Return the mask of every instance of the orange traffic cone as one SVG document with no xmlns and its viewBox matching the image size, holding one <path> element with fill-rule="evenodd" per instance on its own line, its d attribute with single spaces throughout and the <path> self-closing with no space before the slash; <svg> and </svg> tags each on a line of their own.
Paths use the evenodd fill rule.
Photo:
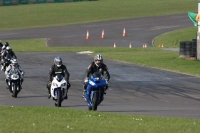
<svg viewBox="0 0 200 133">
<path fill-rule="evenodd" d="M 104 34 L 104 29 L 102 30 L 102 34 L 101 38 L 103 39 L 105 37 Z"/>
<path fill-rule="evenodd" d="M 143 45 L 143 48 L 146 48 L 147 46 L 145 42 Z"/>
<path fill-rule="evenodd" d="M 87 29 L 86 38 L 86 39 L 90 39 L 89 35 L 89 31 Z"/>
<path fill-rule="evenodd" d="M 146 48 L 147 46 L 147 44 L 145 42 L 143 45 L 143 48 Z"/>
<path fill-rule="evenodd" d="M 162 44 L 162 47 L 164 47 L 164 44 Z"/>
<path fill-rule="evenodd" d="M 114 42 L 114 49 L 116 46 L 116 42 Z"/>
<path fill-rule="evenodd" d="M 121 36 L 125 37 L 126 35 L 126 31 L 124 26 L 123 33 L 123 35 Z"/>
<path fill-rule="evenodd" d="M 130 43 L 129 46 L 129 48 L 132 48 L 132 43 Z"/>
</svg>

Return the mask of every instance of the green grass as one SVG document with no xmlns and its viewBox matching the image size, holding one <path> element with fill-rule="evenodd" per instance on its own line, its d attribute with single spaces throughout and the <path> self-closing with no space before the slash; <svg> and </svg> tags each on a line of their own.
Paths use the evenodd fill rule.
<svg viewBox="0 0 200 133">
<path fill-rule="evenodd" d="M 199 133 L 200 129 L 200 120 L 181 118 L 171 118 L 157 117 L 134 115 L 126 115 L 107 113 L 87 111 L 71 109 L 62 108 L 42 107 L 0 107 L 0 120 L 1 118 L 0 127 L 0 132 L 3 133 L 46 133 L 50 132 L 55 133 L 55 132 L 64 133 L 70 132 L 77 133 L 134 133 Z"/>
<path fill-rule="evenodd" d="M 159 37 L 155 39 L 154 43 L 155 45 L 153 46 L 157 47 L 162 44 L 164 44 L 164 47 L 167 48 L 173 48 L 174 46 L 178 48 L 179 48 L 181 40 L 182 41 L 192 41 L 192 39 L 196 39 L 196 34 L 198 30 L 198 28 L 197 27 L 194 27 L 190 28 L 182 29 L 174 31 L 167 33 L 164 34 L 159 36 Z"/>
<path fill-rule="evenodd" d="M 0 30 L 15 29 L 28 28 L 49 26 L 62 25 L 81 23 L 92 22 L 107 20 L 113 20 L 127 18 L 134 18 L 150 16 L 154 16 L 170 14 L 186 13 L 189 11 L 193 12 L 197 12 L 197 0 L 97 0 L 99 1 L 81 2 L 73 2 L 59 3 L 37 4 L 33 4 L 13 6 L 4 6 L 0 8 Z"/>
</svg>

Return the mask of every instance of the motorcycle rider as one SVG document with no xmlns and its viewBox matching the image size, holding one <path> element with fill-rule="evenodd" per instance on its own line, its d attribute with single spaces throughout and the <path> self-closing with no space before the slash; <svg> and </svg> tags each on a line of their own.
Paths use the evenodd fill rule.
<svg viewBox="0 0 200 133">
<path fill-rule="evenodd" d="M 8 45 L 9 47 L 9 43 L 8 42 L 4 42 L 6 43 L 2 46 L 2 51 L 4 51 L 5 50 Z"/>
<path fill-rule="evenodd" d="M 0 53 L 2 53 L 3 50 L 2 49 L 3 45 L 1 39 L 0 42 Z M 1 59 L 1 54 L 0 55 L 0 61 Z"/>
<path fill-rule="evenodd" d="M 70 75 L 68 71 L 66 66 L 64 65 L 63 65 L 61 57 L 55 57 L 54 62 L 54 63 L 51 67 L 49 73 L 49 82 L 46 87 L 47 87 L 49 95 L 48 98 L 48 100 L 51 96 L 51 91 L 50 93 L 51 84 L 54 76 L 55 78 L 56 74 L 57 73 L 61 73 L 62 76 L 66 78 L 65 79 L 67 82 L 67 92 L 69 88 L 70 88 L 71 84 L 69 83 L 69 79 Z M 67 93 L 66 94 L 65 99 L 69 98 L 67 97 Z"/>
<path fill-rule="evenodd" d="M 11 62 L 11 64 L 7 67 L 5 71 L 6 79 L 5 79 L 8 86 L 9 76 L 10 72 L 13 70 L 18 70 L 19 74 L 20 72 L 20 76 L 21 84 L 22 84 L 25 72 L 24 74 L 24 72 L 21 67 L 18 63 L 17 59 L 12 59 Z M 9 86 L 6 88 L 9 89 Z"/>
<path fill-rule="evenodd" d="M 88 67 L 86 71 L 86 76 L 84 80 L 83 91 L 83 97 L 85 97 L 85 93 L 87 88 L 88 82 L 88 80 L 90 76 L 91 75 L 95 72 L 101 72 L 101 73 L 104 77 L 106 81 L 107 85 L 105 89 L 105 91 L 107 90 L 108 86 L 108 82 L 110 78 L 110 74 L 109 74 L 107 66 L 103 63 L 103 59 L 102 55 L 98 54 L 95 56 L 94 57 L 94 61 L 92 62 L 91 63 Z M 106 95 L 106 92 L 105 93 Z"/>
<path fill-rule="evenodd" d="M 2 46 L 1 57 L 3 55 L 6 50 L 7 46 L 9 46 L 9 43 L 8 42 L 4 42 L 6 43 Z"/>
<path fill-rule="evenodd" d="M 13 52 L 11 47 L 9 46 L 8 45 L 2 54 L 2 59 L 1 66 L 2 64 L 1 70 L 4 71 L 5 71 L 6 67 L 7 67 L 5 63 L 5 60 L 8 56 L 10 60 L 11 59 L 17 59 L 17 57 L 14 52 Z M 5 46 L 5 45 L 4 44 L 4 46 Z"/>
</svg>

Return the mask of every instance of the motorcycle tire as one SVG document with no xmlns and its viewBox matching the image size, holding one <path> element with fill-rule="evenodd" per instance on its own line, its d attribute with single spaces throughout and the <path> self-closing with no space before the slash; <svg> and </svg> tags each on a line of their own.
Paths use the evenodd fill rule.
<svg viewBox="0 0 200 133">
<path fill-rule="evenodd" d="M 14 88 L 13 91 L 13 97 L 16 98 L 17 98 L 17 85 L 14 85 L 13 88 Z"/>
<path fill-rule="evenodd" d="M 62 97 L 62 91 L 58 91 L 57 103 L 57 107 L 61 107 Z"/>
<path fill-rule="evenodd" d="M 95 92 L 94 95 L 93 99 L 92 100 L 92 105 L 93 103 L 92 110 L 95 111 L 97 110 L 98 102 L 98 97 L 99 93 Z"/>
</svg>

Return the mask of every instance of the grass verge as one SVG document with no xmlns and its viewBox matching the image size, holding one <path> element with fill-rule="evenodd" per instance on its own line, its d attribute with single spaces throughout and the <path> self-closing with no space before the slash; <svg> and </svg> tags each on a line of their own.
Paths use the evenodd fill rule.
<svg viewBox="0 0 200 133">
<path fill-rule="evenodd" d="M 79 133 L 103 133 L 101 132 L 108 133 L 168 133 L 199 133 L 200 127 L 200 122 L 199 120 L 180 118 L 172 118 L 154 117 L 148 116 L 130 115 L 126 115 L 106 113 L 87 111 L 71 109 L 62 108 L 42 107 L 0 107 L 0 119 L 2 120 L 0 124 L 0 133 L 36 133 L 55 132 L 64 133 L 68 132 Z"/>
<path fill-rule="evenodd" d="M 142 17 L 163 15 L 172 14 L 186 13 L 189 11 L 193 12 L 197 12 L 197 8 L 198 2 L 197 0 L 150 0 L 152 1 L 146 0 L 97 0 L 99 1 L 81 2 L 72 2 L 58 3 L 36 4 L 32 4 L 13 6 L 2 6 L 0 9 L 1 14 L 0 15 L 0 30 L 9 30 L 26 28 L 43 27 L 48 26 L 63 25 L 80 23 L 95 22 L 100 21 L 121 19 L 128 18 L 135 18 Z"/>
<path fill-rule="evenodd" d="M 192 39 L 196 39 L 196 35 L 198 28 L 196 27 L 190 27 L 192 28 L 187 28 L 178 30 L 163 34 L 156 38 L 154 42 L 154 46 L 157 47 L 162 44 L 164 44 L 164 47 L 167 48 L 171 48 L 175 47 L 179 48 L 181 40 L 182 41 L 192 41 Z"/>
</svg>

